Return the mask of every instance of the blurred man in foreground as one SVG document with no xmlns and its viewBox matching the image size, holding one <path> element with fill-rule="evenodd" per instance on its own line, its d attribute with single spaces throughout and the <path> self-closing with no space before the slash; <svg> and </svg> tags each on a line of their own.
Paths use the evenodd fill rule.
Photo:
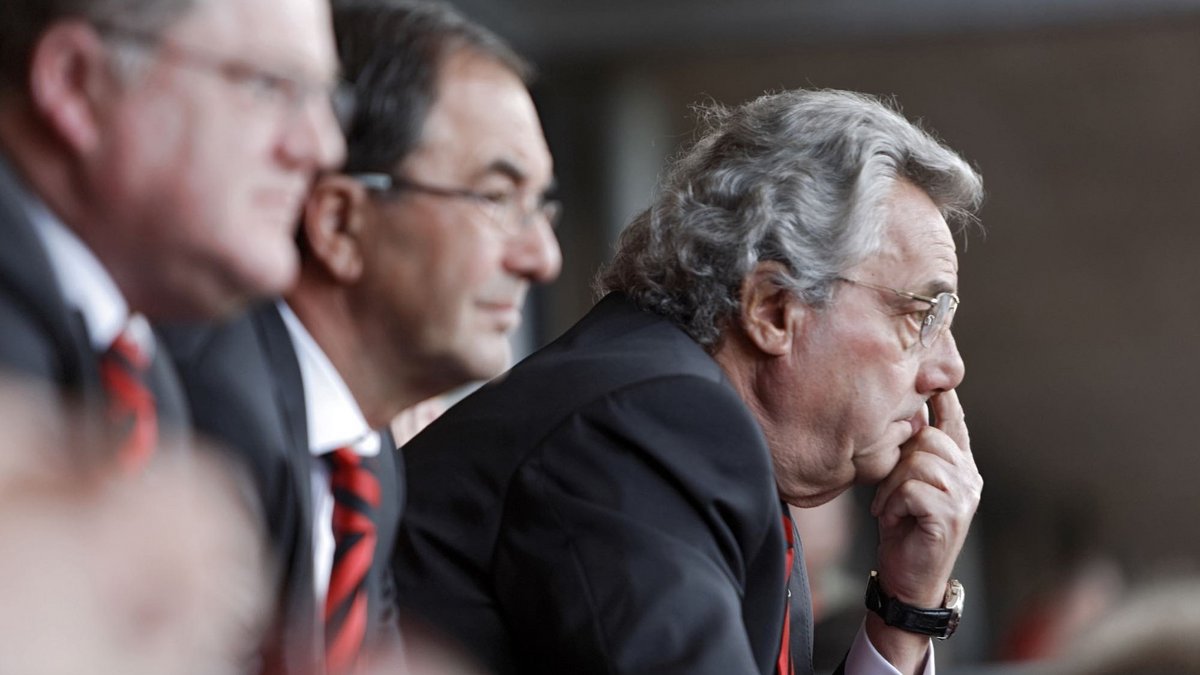
<svg viewBox="0 0 1200 675">
<path fill-rule="evenodd" d="M 359 108 L 348 129 L 348 159 L 344 171 L 321 176 L 308 199 L 301 228 L 302 268 L 298 286 L 282 301 L 257 308 L 248 317 L 210 330 L 168 332 L 200 430 L 231 445 L 256 475 L 276 553 L 286 576 L 280 596 L 280 619 L 269 673 L 352 672 L 361 652 L 394 632 L 393 593 L 388 560 L 403 501 L 404 477 L 385 427 L 399 411 L 466 382 L 492 377 L 509 365 L 508 335 L 516 328 L 528 286 L 555 278 L 561 257 L 551 228 L 557 207 L 545 200 L 552 178 L 551 160 L 524 78 L 528 66 L 495 36 L 443 6 L 380 1 L 351 3 L 334 11 L 335 30 L 343 68 L 356 89 Z"/>
<path fill-rule="evenodd" d="M 169 369 L 156 355 L 154 339 L 143 318 L 208 317 L 227 314 L 252 298 L 282 291 L 294 282 L 299 264 L 292 244 L 295 216 L 315 171 L 341 161 L 345 148 L 330 104 L 336 68 L 328 6 L 324 0 L 8 0 L 0 20 L 0 225 L 6 245 L 0 249 L 0 369 L 55 383 L 63 391 L 105 405 L 133 440 L 117 450 L 121 462 L 135 467 L 146 461 L 156 442 L 158 419 L 178 419 L 183 409 Z"/>
<path fill-rule="evenodd" d="M 930 636 L 948 637 L 957 621 L 962 587 L 949 578 L 982 491 L 956 392 L 965 370 L 949 328 L 957 302 L 957 260 L 951 226 L 968 222 L 981 197 L 981 179 L 962 159 L 876 100 L 851 93 L 792 91 L 708 114 L 706 133 L 671 169 L 652 206 L 623 232 L 615 258 L 599 278 L 605 297 L 567 334 L 443 415 L 405 448 L 411 492 L 395 556 L 401 603 L 456 639 L 495 673 L 811 673 L 811 615 L 799 544 L 781 501 L 804 507 L 826 502 L 856 483 L 878 485 L 872 509 L 879 523 L 878 573 L 868 585 L 872 608 L 844 663 L 845 673 L 931 672 Z M 926 424 L 927 403 L 937 423 Z"/>
<path fill-rule="evenodd" d="M 162 454 L 155 458 L 153 481 L 112 471 L 88 471 L 62 454 L 61 449 L 105 442 L 87 433 L 86 419 L 77 408 L 57 406 L 49 387 L 0 380 L 0 538 L 0 649 L 3 672 L 27 675 L 57 675 L 65 673 L 119 673 L 123 675 L 235 675 L 246 673 L 268 614 L 268 571 L 259 515 L 239 473 L 205 452 Z"/>
</svg>

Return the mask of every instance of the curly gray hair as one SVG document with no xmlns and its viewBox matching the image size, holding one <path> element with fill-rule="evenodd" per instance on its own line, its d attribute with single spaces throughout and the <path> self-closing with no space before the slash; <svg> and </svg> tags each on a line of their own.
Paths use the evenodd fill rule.
<svg viewBox="0 0 1200 675">
<path fill-rule="evenodd" d="M 814 307 L 825 306 L 837 275 L 869 257 L 879 246 L 884 225 L 885 201 L 896 181 L 907 180 L 925 191 L 954 229 L 973 223 L 982 198 L 982 178 L 965 160 L 879 99 L 858 93 L 830 90 L 795 90 L 764 96 L 732 109 L 714 105 L 702 110 L 703 129 L 699 140 L 670 167 L 654 203 L 631 222 L 621 234 L 614 258 L 601 272 L 595 284 L 599 293 L 622 291 L 638 306 L 669 318 L 708 349 L 718 345 L 725 323 L 738 312 L 741 283 L 759 261 L 778 261 L 788 270 L 775 281 Z"/>
</svg>

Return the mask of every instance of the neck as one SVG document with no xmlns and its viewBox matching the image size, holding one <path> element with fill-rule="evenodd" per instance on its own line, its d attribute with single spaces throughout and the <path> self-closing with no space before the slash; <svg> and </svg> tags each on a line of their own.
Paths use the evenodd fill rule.
<svg viewBox="0 0 1200 675">
<path fill-rule="evenodd" d="M 766 432 L 770 424 L 770 420 L 763 406 L 758 387 L 759 381 L 760 365 L 748 341 L 739 331 L 731 330 L 723 335 L 719 344 L 711 354 L 743 401 Z"/>
<path fill-rule="evenodd" d="M 353 311 L 348 289 L 316 278 L 306 265 L 296 288 L 285 299 L 341 376 L 358 404 L 368 424 L 374 429 L 386 425 L 401 411 L 440 392 L 426 390 L 412 374 L 392 365 L 402 357 L 400 346 L 393 344 L 380 344 L 367 324 L 369 317 L 360 317 Z"/>
<path fill-rule="evenodd" d="M 805 411 L 795 409 L 795 401 L 779 393 L 794 385 L 795 374 L 785 369 L 782 357 L 773 357 L 760 350 L 740 331 L 730 329 L 713 355 L 742 400 L 758 422 L 772 457 L 780 499 L 798 506 L 812 506 L 822 503 L 832 497 L 822 485 L 812 483 L 809 476 L 822 474 L 824 469 L 813 462 L 819 462 L 819 449 L 823 446 L 822 437 L 812 434 L 811 425 L 797 424 L 797 419 L 805 416 Z M 810 459 L 808 453 L 817 453 L 817 457 Z"/>
</svg>

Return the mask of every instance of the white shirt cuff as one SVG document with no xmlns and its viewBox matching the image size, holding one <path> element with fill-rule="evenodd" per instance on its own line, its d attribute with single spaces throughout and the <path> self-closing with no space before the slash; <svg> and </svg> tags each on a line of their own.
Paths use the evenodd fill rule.
<svg viewBox="0 0 1200 675">
<path fill-rule="evenodd" d="M 853 642 L 846 659 L 845 668 L 846 675 L 902 675 L 899 670 L 894 667 L 879 653 L 871 642 L 866 633 L 864 620 Z M 930 640 L 924 667 L 922 671 L 923 675 L 936 675 L 935 661 L 932 640 Z"/>
</svg>

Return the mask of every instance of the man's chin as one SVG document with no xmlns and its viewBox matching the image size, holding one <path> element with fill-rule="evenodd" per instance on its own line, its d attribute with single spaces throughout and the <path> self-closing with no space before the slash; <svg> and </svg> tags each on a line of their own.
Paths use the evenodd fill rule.
<svg viewBox="0 0 1200 675">
<path fill-rule="evenodd" d="M 500 336 L 494 339 L 476 341 L 470 349 L 470 353 L 463 354 L 460 363 L 459 383 L 454 386 L 472 382 L 485 381 L 493 379 L 505 373 L 512 365 L 512 350 L 506 337 Z"/>
<path fill-rule="evenodd" d="M 232 275 L 231 294 L 243 296 L 252 302 L 257 299 L 284 295 L 293 289 L 298 280 L 300 268 L 299 256 L 294 244 L 290 243 L 285 247 L 276 247 L 276 252 L 270 256 L 259 255 L 254 260 L 244 259 L 231 263 L 239 267 L 239 273 Z M 258 249 L 260 253 L 269 250 L 265 244 Z"/>
<path fill-rule="evenodd" d="M 478 370 L 480 375 L 480 379 L 491 379 L 503 374 L 513 365 L 513 356 L 511 347 L 505 342 L 502 349 L 498 349 L 493 352 L 479 364 Z"/>
<path fill-rule="evenodd" d="M 855 484 L 873 486 L 883 481 L 895 468 L 899 462 L 901 454 L 899 446 L 893 446 L 889 448 L 882 448 L 877 451 L 861 457 L 855 463 L 856 472 Z"/>
<path fill-rule="evenodd" d="M 244 257 L 237 260 L 207 261 L 215 273 L 208 275 L 208 283 L 201 282 L 198 274 L 189 277 L 190 283 L 180 290 L 180 295 L 188 294 L 190 302 L 179 301 L 175 304 L 173 320 L 206 320 L 227 318 L 264 299 L 282 296 L 293 289 L 299 275 L 299 257 L 294 251 L 282 251 L 273 258 L 267 259 L 260 256 L 253 260 Z"/>
</svg>

